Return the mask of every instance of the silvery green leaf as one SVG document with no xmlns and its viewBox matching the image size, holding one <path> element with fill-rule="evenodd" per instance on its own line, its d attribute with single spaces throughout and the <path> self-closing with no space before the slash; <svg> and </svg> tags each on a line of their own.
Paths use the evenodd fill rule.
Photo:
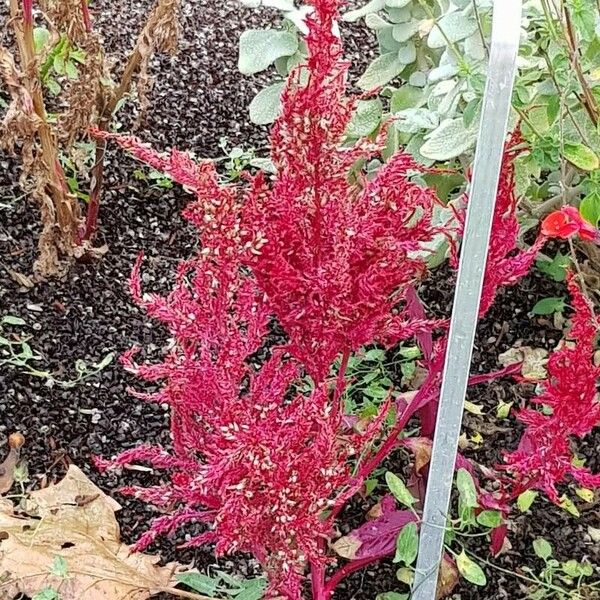
<svg viewBox="0 0 600 600">
<path fill-rule="evenodd" d="M 412 16 L 411 8 L 407 6 L 402 8 L 394 8 L 388 7 L 386 10 L 389 20 L 394 23 L 403 23 L 407 22 L 411 20 Z"/>
<path fill-rule="evenodd" d="M 261 91 L 254 97 L 249 106 L 249 113 L 251 121 L 258 125 L 264 125 L 272 123 L 278 116 L 280 108 L 280 99 L 284 84 L 282 81 L 269 86 Z"/>
<path fill-rule="evenodd" d="M 461 97 L 460 90 L 463 83 L 459 81 L 457 82 L 449 81 L 455 85 L 444 95 L 438 107 L 438 111 L 439 115 L 449 118 L 453 117 L 456 114 Z M 446 83 L 445 81 L 440 83 Z"/>
<path fill-rule="evenodd" d="M 446 80 L 439 82 L 431 88 L 431 95 L 435 97 L 444 96 L 453 90 L 457 85 L 456 81 L 452 80 Z"/>
<path fill-rule="evenodd" d="M 239 0 L 239 1 L 242 5 L 253 9 L 259 7 L 261 4 L 261 0 Z"/>
<path fill-rule="evenodd" d="M 293 11 L 295 8 L 293 0 L 262 0 L 262 5 L 278 9 L 284 11 Z"/>
<path fill-rule="evenodd" d="M 437 114 L 423 108 L 410 108 L 396 112 L 396 118 L 395 125 L 398 131 L 405 133 L 416 133 L 421 130 L 433 130 L 439 126 L 439 118 Z"/>
<path fill-rule="evenodd" d="M 414 43 L 410 40 L 400 47 L 398 51 L 398 60 L 403 63 L 407 65 L 413 63 L 416 59 L 416 47 Z"/>
<path fill-rule="evenodd" d="M 486 56 L 486 51 L 482 41 L 481 36 L 478 31 L 476 33 L 470 36 L 465 40 L 464 44 L 464 48 L 465 54 L 474 60 L 478 61 L 480 60 L 484 60 Z"/>
<path fill-rule="evenodd" d="M 380 48 L 380 53 L 384 54 L 388 52 L 392 52 L 397 53 L 400 47 L 400 43 L 396 41 L 393 37 L 393 28 L 387 28 L 385 29 L 381 29 L 377 31 L 377 38 Z"/>
<path fill-rule="evenodd" d="M 284 13 L 285 18 L 292 22 L 297 29 L 304 35 L 308 34 L 308 27 L 305 22 L 306 16 L 312 12 L 313 8 L 311 6 L 303 5 L 300 8 L 291 10 Z M 339 36 L 339 32 L 335 34 Z"/>
<path fill-rule="evenodd" d="M 297 36 L 289 32 L 268 29 L 264 30 L 245 30 L 240 37 L 238 65 L 240 72 L 246 75 L 251 75 L 267 68 L 279 57 L 292 55 L 298 50 L 298 43 Z"/>
<path fill-rule="evenodd" d="M 393 92 L 390 101 L 390 110 L 392 114 L 410 108 L 419 108 L 425 101 L 425 94 L 422 88 L 409 85 L 404 85 Z"/>
<path fill-rule="evenodd" d="M 402 8 L 406 6 L 412 2 L 412 0 L 385 0 L 385 3 L 387 7 L 394 8 Z"/>
<path fill-rule="evenodd" d="M 428 76 L 428 81 L 432 84 L 449 79 L 453 77 L 457 74 L 459 70 L 457 65 L 451 64 L 446 65 L 437 67 L 431 70 Z"/>
<path fill-rule="evenodd" d="M 420 150 L 424 142 L 424 136 L 420 133 L 412 136 L 409 142 L 405 147 L 405 151 L 413 157 L 418 163 L 428 167 L 433 165 L 435 161 L 431 159 L 425 157 L 421 154 Z"/>
<path fill-rule="evenodd" d="M 419 21 L 411 21 L 404 23 L 399 23 L 393 26 L 393 36 L 396 41 L 402 43 L 408 41 L 419 29 Z"/>
<path fill-rule="evenodd" d="M 393 26 L 386 21 L 376 13 L 370 13 L 365 18 L 365 22 L 368 28 L 375 30 L 379 30 L 388 28 Z"/>
<path fill-rule="evenodd" d="M 477 24 L 475 19 L 466 16 L 458 12 L 453 12 L 445 15 L 439 20 L 430 33 L 428 37 L 428 46 L 433 49 L 446 47 L 447 43 L 441 32 L 442 31 L 449 40 L 454 43 L 467 38 L 477 31 Z"/>
<path fill-rule="evenodd" d="M 423 88 L 427 83 L 427 76 L 424 72 L 420 71 L 416 71 L 410 75 L 409 80 L 409 84 L 416 87 Z"/>
<path fill-rule="evenodd" d="M 377 57 L 368 67 L 357 83 L 358 87 L 364 90 L 371 90 L 382 86 L 388 83 L 402 72 L 405 67 L 405 65 L 399 61 L 396 52 L 390 52 Z"/>
<path fill-rule="evenodd" d="M 356 137 L 364 137 L 369 135 L 376 130 L 380 123 L 383 109 L 381 101 L 377 99 L 358 101 L 355 112 L 349 125 L 347 132 L 349 136 Z"/>
<path fill-rule="evenodd" d="M 465 128 L 462 117 L 455 119 L 447 119 L 442 122 L 439 127 L 428 135 L 426 141 L 420 149 L 421 154 L 425 157 L 437 161 L 445 161 L 455 158 L 473 148 L 476 140 L 477 132 L 477 127 L 473 126 L 469 128 Z"/>
<path fill-rule="evenodd" d="M 368 14 L 377 12 L 384 8 L 385 4 L 385 0 L 371 0 L 361 8 L 351 11 L 350 11 L 343 16 L 343 20 L 350 22 L 354 22 Z"/>
</svg>

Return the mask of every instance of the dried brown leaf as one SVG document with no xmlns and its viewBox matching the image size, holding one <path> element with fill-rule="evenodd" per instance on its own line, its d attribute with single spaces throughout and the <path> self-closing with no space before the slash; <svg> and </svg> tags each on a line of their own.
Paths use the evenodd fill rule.
<svg viewBox="0 0 600 600">
<path fill-rule="evenodd" d="M 498 360 L 505 367 L 513 364 L 522 363 L 521 372 L 522 376 L 526 379 L 534 381 L 543 380 L 547 378 L 547 374 L 546 365 L 548 361 L 548 351 L 544 349 L 527 346 L 523 346 L 516 348 L 512 348 L 505 352 L 499 355 Z"/>
<path fill-rule="evenodd" d="M 30 596 L 47 587 L 59 587 L 63 598 L 84 598 L 88 600 L 145 600 L 162 588 L 168 587 L 176 565 L 158 566 L 159 557 L 142 554 L 130 554 L 130 548 L 119 541 L 119 529 L 114 513 L 121 507 L 93 484 L 80 469 L 71 465 L 65 478 L 58 484 L 32 493 L 25 507 L 26 515 L 20 516 L 4 503 L 0 505 L 0 551 L 0 573 L 8 573 L 7 578 L 0 585 L 0 596 L 10 598 L 22 593 Z M 51 574 L 50 569 L 57 556 L 66 560 L 69 578 L 61 579 Z"/>
</svg>

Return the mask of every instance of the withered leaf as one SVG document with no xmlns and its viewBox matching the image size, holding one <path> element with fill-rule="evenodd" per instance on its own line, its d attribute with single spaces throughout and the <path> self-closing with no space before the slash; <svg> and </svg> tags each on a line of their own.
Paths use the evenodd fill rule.
<svg viewBox="0 0 600 600">
<path fill-rule="evenodd" d="M 119 541 L 119 528 L 114 514 L 120 507 L 118 503 L 108 497 L 91 482 L 78 467 L 71 465 L 65 478 L 58 484 L 32 493 L 25 504 L 25 514 L 17 514 L 9 501 L 0 504 L 0 565 L 0 573 L 8 574 L 0 584 L 0 596 L 11 598 L 22 593 L 31 596 L 41 589 L 60 586 L 61 597 L 91 600 L 145 600 L 162 588 L 169 587 L 176 567 L 173 563 L 166 566 L 158 566 L 159 557 L 142 554 L 130 554 L 130 548 Z M 65 561 L 69 577 L 62 579 L 51 573 L 51 566 L 58 557 Z"/>
</svg>

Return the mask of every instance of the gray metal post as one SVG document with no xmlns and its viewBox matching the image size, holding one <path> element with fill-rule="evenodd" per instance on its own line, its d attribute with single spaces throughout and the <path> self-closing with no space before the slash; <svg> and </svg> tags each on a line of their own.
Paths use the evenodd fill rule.
<svg viewBox="0 0 600 600">
<path fill-rule="evenodd" d="M 518 51 L 523 0 L 494 0 L 492 40 L 485 93 L 475 157 L 470 196 L 463 239 L 445 364 L 425 502 L 412 600 L 435 600 L 438 573 L 443 549 L 444 537 L 459 437 L 478 315 L 504 144 L 506 136 Z"/>
</svg>

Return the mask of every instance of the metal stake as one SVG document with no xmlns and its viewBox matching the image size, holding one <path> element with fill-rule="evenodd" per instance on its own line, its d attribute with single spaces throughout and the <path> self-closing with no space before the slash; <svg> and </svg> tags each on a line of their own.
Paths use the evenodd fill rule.
<svg viewBox="0 0 600 600">
<path fill-rule="evenodd" d="M 463 239 L 437 418 L 421 532 L 412 600 L 435 600 L 438 574 L 443 548 L 445 531 L 459 438 L 483 283 L 504 145 L 507 129 L 519 45 L 522 10 L 522 0 L 495 0 L 494 5 L 491 49 L 472 179 L 471 190 Z"/>
</svg>

